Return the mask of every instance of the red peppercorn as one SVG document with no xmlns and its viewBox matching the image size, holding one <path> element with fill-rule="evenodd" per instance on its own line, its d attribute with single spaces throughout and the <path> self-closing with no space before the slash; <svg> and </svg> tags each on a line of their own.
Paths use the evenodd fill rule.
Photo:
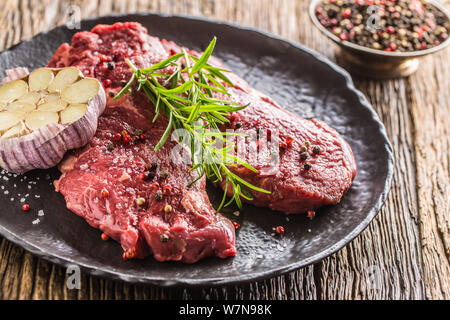
<svg viewBox="0 0 450 320">
<path fill-rule="evenodd" d="M 166 195 L 170 195 L 170 194 L 172 191 L 172 187 L 169 185 L 164 185 L 162 188 L 163 194 Z"/>
<path fill-rule="evenodd" d="M 109 61 L 109 58 L 106 56 L 102 54 L 98 54 L 98 56 L 100 60 L 100 61 L 105 62 Z"/>
<path fill-rule="evenodd" d="M 394 34 L 396 30 L 395 29 L 393 26 L 390 26 L 386 27 L 386 32 L 389 34 Z"/>
<path fill-rule="evenodd" d="M 106 233 L 102 233 L 101 235 L 101 239 L 105 241 L 106 241 L 110 238 L 109 237 Z"/>
<path fill-rule="evenodd" d="M 315 211 L 310 210 L 308 211 L 307 212 L 307 217 L 312 220 L 315 216 Z"/>
<path fill-rule="evenodd" d="M 275 232 L 276 230 L 276 233 L 280 235 L 284 234 L 285 231 L 283 226 L 277 226 Z"/>
<path fill-rule="evenodd" d="M 131 135 L 127 134 L 123 136 L 123 141 L 124 143 L 128 143 L 132 141 L 130 140 L 132 140 Z"/>
<path fill-rule="evenodd" d="M 107 197 L 109 196 L 109 192 L 105 189 L 104 188 L 101 192 L 102 196 L 106 198 Z"/>
<path fill-rule="evenodd" d="M 390 43 L 390 45 L 389 46 L 392 51 L 396 51 L 397 50 L 397 46 L 396 43 Z"/>
<path fill-rule="evenodd" d="M 286 144 L 289 146 L 291 146 L 294 139 L 291 137 L 287 137 L 286 140 Z"/>
<path fill-rule="evenodd" d="M 126 261 L 126 260 L 134 258 L 135 254 L 135 251 L 131 249 L 126 250 L 123 254 L 123 260 Z"/>
<path fill-rule="evenodd" d="M 425 43 L 427 42 L 422 42 L 420 45 L 419 49 L 421 50 L 426 49 L 427 44 Z"/>
<path fill-rule="evenodd" d="M 437 46 L 441 45 L 440 44 L 440 41 L 436 40 L 435 42 L 434 40 L 434 45 Z"/>
<path fill-rule="evenodd" d="M 287 144 L 283 142 L 281 142 L 279 146 L 281 150 L 286 150 L 287 148 Z"/>
<path fill-rule="evenodd" d="M 329 22 L 331 26 L 336 26 L 338 24 L 338 20 L 335 18 L 329 20 L 331 21 Z"/>
<path fill-rule="evenodd" d="M 236 222 L 232 222 L 232 223 L 236 230 L 237 229 L 240 227 L 240 226 L 241 225 Z"/>
<path fill-rule="evenodd" d="M 351 16 L 351 9 L 347 8 L 349 9 L 345 9 L 342 13 L 342 17 L 345 19 L 350 18 Z"/>
<path fill-rule="evenodd" d="M 394 19 L 400 19 L 401 16 L 399 12 L 394 12 L 392 16 Z"/>
<path fill-rule="evenodd" d="M 107 80 L 104 80 L 102 84 L 104 88 L 108 88 L 112 83 L 113 82 L 109 79 L 105 79 Z"/>
<path fill-rule="evenodd" d="M 142 134 L 138 137 L 140 137 L 140 140 L 146 140 L 146 135 L 144 134 Z"/>
<path fill-rule="evenodd" d="M 30 210 L 30 206 L 27 204 L 23 204 L 22 206 L 22 210 L 25 211 L 29 211 Z"/>
<path fill-rule="evenodd" d="M 116 141 L 120 141 L 122 139 L 122 135 L 120 133 L 116 133 L 115 135 L 114 133 L 113 139 Z"/>
<path fill-rule="evenodd" d="M 339 36 L 339 38 L 343 41 L 347 41 L 348 39 L 348 38 L 347 34 L 343 33 L 342 32 Z"/>
</svg>

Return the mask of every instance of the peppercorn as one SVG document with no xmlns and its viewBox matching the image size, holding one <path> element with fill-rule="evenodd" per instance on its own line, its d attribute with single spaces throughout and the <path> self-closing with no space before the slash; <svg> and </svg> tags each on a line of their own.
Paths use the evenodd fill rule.
<svg viewBox="0 0 450 320">
<path fill-rule="evenodd" d="M 115 63 L 111 61 L 107 63 L 107 67 L 109 70 L 113 70 L 115 67 Z"/>
<path fill-rule="evenodd" d="M 145 198 L 144 198 L 141 197 L 137 198 L 136 202 L 138 206 L 141 206 L 145 204 L 146 202 Z"/>
<path fill-rule="evenodd" d="M 155 178 L 155 173 L 153 172 L 147 172 L 146 174 L 145 172 L 144 180 L 151 180 Z"/>
<path fill-rule="evenodd" d="M 119 83 L 121 87 L 125 87 L 127 83 L 127 81 L 123 80 L 122 79 Z"/>
<path fill-rule="evenodd" d="M 164 206 L 164 210 L 167 214 L 168 213 L 172 211 L 172 206 L 168 204 L 166 204 L 165 208 Z"/>
<path fill-rule="evenodd" d="M 310 210 L 308 211 L 307 212 L 307 217 L 312 220 L 315 216 L 315 211 L 311 210 Z"/>
<path fill-rule="evenodd" d="M 132 140 L 131 135 L 127 134 L 123 136 L 123 141 L 124 143 L 128 143 L 132 141 L 130 140 Z"/>
<path fill-rule="evenodd" d="M 232 223 L 236 230 L 237 229 L 240 227 L 240 226 L 241 225 L 236 222 L 232 222 Z"/>
<path fill-rule="evenodd" d="M 311 167 L 312 167 L 310 163 L 305 163 L 304 165 L 304 169 L 307 171 L 311 169 Z"/>
<path fill-rule="evenodd" d="M 112 83 L 113 82 L 109 79 L 105 79 L 107 80 L 104 80 L 102 84 L 104 88 L 108 88 Z"/>
<path fill-rule="evenodd" d="M 235 129 L 238 129 L 242 127 L 242 124 L 239 122 L 237 122 L 235 126 Z"/>
<path fill-rule="evenodd" d="M 139 136 L 145 132 L 141 129 L 136 129 L 133 134 L 135 135 L 133 136 Z"/>
<path fill-rule="evenodd" d="M 163 243 L 164 243 L 168 242 L 169 238 L 170 237 L 166 234 L 162 234 L 160 237 L 160 241 Z"/>
<path fill-rule="evenodd" d="M 109 197 L 109 193 L 108 190 L 104 189 L 101 191 L 102 196 L 106 198 L 107 197 Z"/>
<path fill-rule="evenodd" d="M 120 133 L 116 133 L 115 135 L 114 133 L 113 139 L 116 141 L 120 141 L 122 139 L 122 135 Z"/>
<path fill-rule="evenodd" d="M 276 233 L 280 235 L 284 234 L 285 231 L 283 226 L 277 226 L 275 230 Z"/>
<path fill-rule="evenodd" d="M 287 147 L 286 143 L 282 142 L 281 142 L 279 146 L 280 150 L 284 151 L 285 149 L 286 151 Z"/>
<path fill-rule="evenodd" d="M 166 171 L 161 171 L 160 174 L 160 178 L 165 179 L 169 176 L 169 173 Z"/>
<path fill-rule="evenodd" d="M 309 156 L 310 155 L 306 152 L 302 152 L 300 155 L 301 160 L 306 160 Z"/>
<path fill-rule="evenodd" d="M 163 197 L 163 195 L 161 191 L 159 189 L 155 194 L 154 196 L 155 200 L 159 200 L 158 201 L 162 199 Z"/>
<path fill-rule="evenodd" d="M 115 93 L 113 91 L 109 91 L 108 94 L 110 98 L 111 96 L 111 98 L 115 96 Z"/>
<path fill-rule="evenodd" d="M 313 151 L 314 154 L 319 154 L 321 152 L 321 148 L 318 146 L 314 146 Z"/>
<path fill-rule="evenodd" d="M 23 204 L 22 206 L 22 210 L 25 211 L 29 211 L 30 210 L 30 206 L 27 204 Z"/>
<path fill-rule="evenodd" d="M 101 239 L 105 241 L 106 241 L 110 238 L 109 237 L 106 233 L 102 233 L 101 235 Z"/>
<path fill-rule="evenodd" d="M 165 195 L 170 195 L 172 190 L 172 187 L 169 185 L 164 185 L 162 188 L 164 196 Z"/>
<path fill-rule="evenodd" d="M 108 143 L 106 146 L 106 148 L 108 151 L 112 151 L 114 149 L 114 145 L 112 143 Z"/>
<path fill-rule="evenodd" d="M 300 151 L 302 152 L 306 152 L 307 150 L 308 149 L 304 146 L 301 146 Z"/>
<path fill-rule="evenodd" d="M 140 140 L 144 141 L 145 139 L 146 141 L 146 135 L 144 134 L 142 134 L 139 136 Z"/>
</svg>

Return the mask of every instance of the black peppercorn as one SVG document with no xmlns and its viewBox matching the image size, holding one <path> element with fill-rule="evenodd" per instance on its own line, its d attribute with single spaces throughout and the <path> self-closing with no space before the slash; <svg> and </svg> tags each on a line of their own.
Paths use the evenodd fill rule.
<svg viewBox="0 0 450 320">
<path fill-rule="evenodd" d="M 115 93 L 113 91 L 109 91 L 108 95 L 110 96 L 108 97 L 112 97 L 111 98 L 115 96 Z"/>
<path fill-rule="evenodd" d="M 319 154 L 321 150 L 319 146 L 315 146 L 313 149 L 313 153 L 315 154 Z"/>
<path fill-rule="evenodd" d="M 111 143 L 110 143 L 106 145 L 106 147 L 108 151 L 112 151 L 114 149 L 114 145 Z"/>
<path fill-rule="evenodd" d="M 160 241 L 163 242 L 163 243 L 168 242 L 169 238 L 169 236 L 165 234 L 162 234 L 160 237 Z"/>
<path fill-rule="evenodd" d="M 154 179 L 155 175 L 155 173 L 153 172 L 148 172 L 145 174 L 145 178 L 146 180 L 150 180 Z"/>
<path fill-rule="evenodd" d="M 242 127 L 242 124 L 239 122 L 237 122 L 235 126 L 235 129 L 238 129 Z"/>
<path fill-rule="evenodd" d="M 310 170 L 312 166 L 311 165 L 310 163 L 305 163 L 304 165 L 304 169 L 308 171 L 309 170 Z"/>
<path fill-rule="evenodd" d="M 159 189 L 155 194 L 154 196 L 155 200 L 159 200 L 158 201 L 162 199 L 163 197 L 163 195 L 161 191 Z"/>
<path fill-rule="evenodd" d="M 306 152 L 302 152 L 300 155 L 301 160 L 306 160 L 309 156 L 310 155 Z"/>
<path fill-rule="evenodd" d="M 109 70 L 113 70 L 115 67 L 115 63 L 113 62 L 109 62 L 107 63 L 107 67 Z"/>
</svg>

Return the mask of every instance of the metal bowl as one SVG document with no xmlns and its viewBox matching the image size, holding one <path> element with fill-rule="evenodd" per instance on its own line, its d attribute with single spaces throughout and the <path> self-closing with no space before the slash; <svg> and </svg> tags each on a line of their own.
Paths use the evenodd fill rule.
<svg viewBox="0 0 450 320">
<path fill-rule="evenodd" d="M 339 47 L 337 54 L 338 63 L 350 72 L 379 79 L 386 79 L 409 76 L 418 69 L 419 63 L 419 58 L 438 51 L 450 44 L 450 37 L 439 45 L 428 49 L 418 51 L 406 52 L 389 52 L 373 49 L 347 41 L 343 41 L 331 32 L 320 23 L 315 14 L 315 10 L 318 4 L 324 0 L 312 0 L 310 4 L 309 11 L 310 17 L 315 26 L 321 31 L 330 39 L 334 41 Z M 429 0 L 429 3 L 433 5 L 443 12 L 450 21 L 450 14 L 439 1 Z"/>
</svg>

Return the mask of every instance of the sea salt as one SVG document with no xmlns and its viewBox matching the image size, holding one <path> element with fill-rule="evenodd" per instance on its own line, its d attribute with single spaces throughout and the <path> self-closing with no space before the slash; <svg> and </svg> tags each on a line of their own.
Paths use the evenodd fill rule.
<svg viewBox="0 0 450 320">
<path fill-rule="evenodd" d="M 38 212 L 38 216 L 44 216 L 44 211 L 43 210 L 39 210 Z"/>
<path fill-rule="evenodd" d="M 33 219 L 32 224 L 34 224 L 34 225 L 39 223 L 40 221 L 40 219 L 38 218 L 34 220 Z"/>
<path fill-rule="evenodd" d="M 26 199 L 25 198 L 21 198 L 20 201 L 22 203 L 24 203 Z"/>
<path fill-rule="evenodd" d="M 80 170 L 87 170 L 88 168 L 88 164 L 84 164 L 80 166 Z"/>
</svg>

